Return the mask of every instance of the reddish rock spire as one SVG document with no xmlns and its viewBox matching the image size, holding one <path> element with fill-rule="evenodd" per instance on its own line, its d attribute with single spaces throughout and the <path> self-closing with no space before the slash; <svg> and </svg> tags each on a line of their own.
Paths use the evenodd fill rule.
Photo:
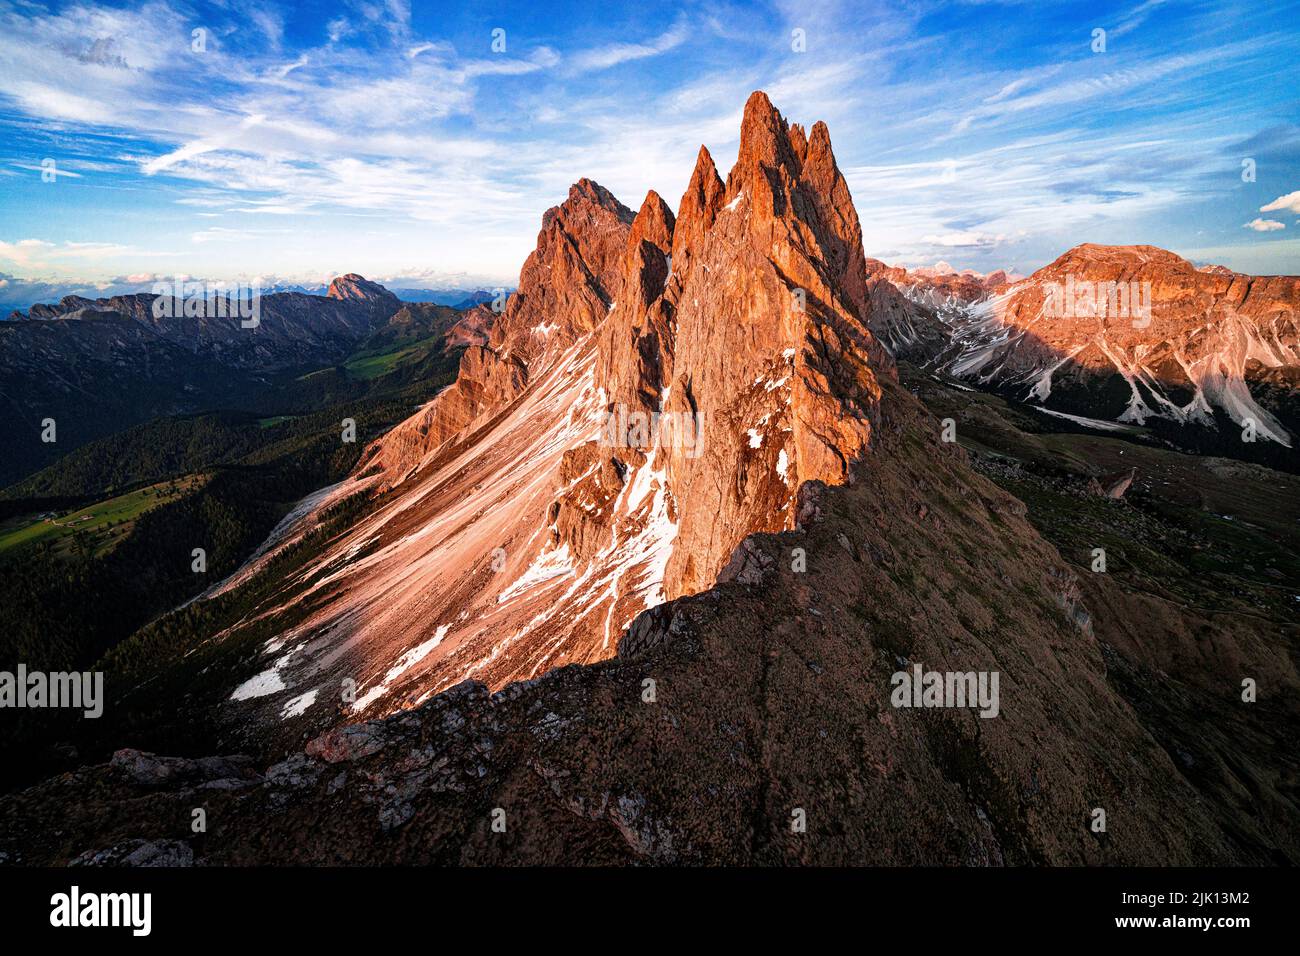
<svg viewBox="0 0 1300 956">
<path fill-rule="evenodd" d="M 738 159 L 720 191 L 711 159 L 703 150 L 683 201 L 676 231 L 671 278 L 664 296 L 672 315 L 672 380 L 665 412 L 703 416 L 708 432 L 701 452 L 670 451 L 668 478 L 682 509 L 677 544 L 665 574 L 665 594 L 688 593 L 710 583 L 743 534 L 792 526 L 797 517 L 796 489 L 805 481 L 839 483 L 849 479 L 849 463 L 867 452 L 880 392 L 876 374 L 890 375 L 891 363 L 866 329 L 865 267 L 860 226 L 846 186 L 835 164 L 824 123 L 806 137 L 801 127 L 791 128 L 762 92 L 755 92 L 745 106 Z M 706 500 L 707 509 L 688 506 Z"/>
<path fill-rule="evenodd" d="M 644 310 L 662 294 L 669 270 L 668 257 L 671 253 L 676 220 L 671 210 L 657 193 L 651 190 L 647 195 L 639 212 L 634 220 L 628 237 L 627 258 L 622 286 L 627 292 L 628 305 L 634 303 L 638 310 Z"/>
<path fill-rule="evenodd" d="M 518 286 L 499 319 L 492 324 L 487 347 L 470 347 L 462 357 L 457 380 L 417 415 L 402 423 L 366 452 L 366 467 L 378 467 L 387 473 L 386 483 L 399 482 L 433 450 L 489 412 L 503 408 L 550 368 L 563 352 L 604 322 L 624 278 L 632 212 L 602 186 L 585 178 L 572 185 L 564 202 L 545 211 L 536 246 L 521 268 Z"/>
<path fill-rule="evenodd" d="M 790 139 L 793 151 L 801 166 L 804 161 L 808 146 L 807 136 L 801 124 L 790 124 Z"/>
<path fill-rule="evenodd" d="M 861 225 L 847 185 L 837 165 L 825 122 L 818 121 L 812 128 L 801 173 L 806 192 L 818 207 L 825 233 L 822 237 L 823 253 L 827 265 L 860 317 L 866 320 L 865 259 L 862 244 Z"/>
<path fill-rule="evenodd" d="M 689 257 L 691 248 L 697 245 L 704 233 L 711 227 L 721 205 L 725 190 L 709 150 L 701 145 L 695 167 L 679 206 L 672 253 L 675 262 L 682 266 Z"/>
<path fill-rule="evenodd" d="M 625 221 L 631 222 L 631 212 L 610 192 L 591 179 L 583 177 L 570 187 L 569 194 L 564 206 L 572 206 L 590 203 L 612 212 Z"/>
<path fill-rule="evenodd" d="M 860 228 L 823 125 L 792 130 L 761 92 L 746 107 L 740 155 L 725 188 L 708 150 L 702 147 L 676 218 L 658 194 L 647 194 L 636 216 L 590 179 L 576 182 L 564 202 L 546 213 L 536 246 L 486 347 L 467 349 L 457 382 L 370 447 L 357 474 L 381 473 L 373 487 L 396 490 L 379 518 L 393 550 L 353 572 L 349 601 L 317 611 L 315 627 L 365 616 L 364 626 L 395 627 L 382 648 L 368 647 L 366 668 L 385 675 L 405 650 L 430 639 L 432 606 L 452 632 L 404 681 L 426 687 L 463 675 L 469 665 L 494 685 L 561 664 L 609 656 L 624 626 L 647 606 L 709 587 L 747 535 L 793 528 L 807 512 L 801 488 L 851 481 L 851 465 L 874 449 L 883 377 L 891 373 L 865 326 Z M 401 587 L 414 565 L 426 570 L 420 588 Z M 490 574 L 487 561 L 497 547 L 505 552 L 505 567 Z M 372 539 L 339 541 L 340 556 Z M 499 648 L 501 634 L 515 634 L 506 652 Z M 634 439 L 637 418 L 651 424 Z M 609 411 L 619 412 L 611 437 Z"/>
<path fill-rule="evenodd" d="M 645 241 L 656 247 L 666 255 L 671 253 L 676 218 L 672 211 L 656 191 L 650 189 L 633 223 L 629 239 L 629 248 L 637 246 L 640 242 Z"/>
<path fill-rule="evenodd" d="M 618 300 L 600 334 L 600 371 L 611 406 L 637 407 L 652 412 L 658 412 L 662 388 L 670 380 L 672 363 L 671 310 L 662 298 L 669 273 L 669 255 L 672 249 L 677 222 L 671 210 L 658 194 L 652 189 L 647 195 L 629 233 L 625 269 Z"/>
<path fill-rule="evenodd" d="M 762 91 L 755 91 L 749 98 L 744 109 L 738 158 L 733 174 L 738 170 L 743 171 L 752 168 L 757 162 L 772 168 L 785 165 L 797 171 L 796 150 L 791 140 L 790 130 L 785 120 Z"/>
</svg>

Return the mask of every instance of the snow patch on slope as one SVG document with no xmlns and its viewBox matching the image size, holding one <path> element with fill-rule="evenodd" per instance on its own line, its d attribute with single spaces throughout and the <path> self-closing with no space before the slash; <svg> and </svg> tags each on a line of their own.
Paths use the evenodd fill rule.
<svg viewBox="0 0 1300 956">
<path fill-rule="evenodd" d="M 352 711 L 357 712 L 365 710 L 370 704 L 390 691 L 391 684 L 424 658 L 442 642 L 449 629 L 450 625 L 440 625 L 432 637 L 405 652 L 389 670 L 378 684 L 372 687 L 352 704 Z"/>
<path fill-rule="evenodd" d="M 307 709 L 313 705 L 318 695 L 318 689 L 314 689 L 290 699 L 284 706 L 281 713 L 281 719 L 285 720 L 300 716 L 305 713 Z"/>
</svg>

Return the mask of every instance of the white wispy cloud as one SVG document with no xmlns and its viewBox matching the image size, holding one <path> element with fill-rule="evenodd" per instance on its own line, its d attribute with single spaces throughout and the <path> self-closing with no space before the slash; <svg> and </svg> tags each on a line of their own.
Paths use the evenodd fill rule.
<svg viewBox="0 0 1300 956">
<path fill-rule="evenodd" d="M 192 242 L 198 243 L 235 241 L 251 239 L 255 237 L 256 233 L 248 231 L 223 227 L 213 227 L 202 231 L 194 233 L 190 237 Z"/>
<path fill-rule="evenodd" d="M 1288 211 L 1294 213 L 1300 214 L 1300 191 L 1294 191 L 1276 199 L 1271 202 L 1260 207 L 1260 212 Z"/>
<path fill-rule="evenodd" d="M 1257 218 L 1245 224 L 1243 228 L 1250 229 L 1257 232 L 1269 232 L 1283 230 L 1287 227 L 1280 221 Z"/>
<path fill-rule="evenodd" d="M 1107 30 L 1108 39 L 1122 37 L 1136 30 L 1143 25 L 1156 10 L 1165 5 L 1168 0 L 1146 0 L 1124 14 L 1116 25 Z"/>
<path fill-rule="evenodd" d="M 286 77 L 295 70 L 307 65 L 310 61 L 310 57 L 304 53 L 292 62 L 278 67 L 274 67 L 269 70 L 269 75 L 282 79 Z"/>
<path fill-rule="evenodd" d="M 679 19 L 669 30 L 645 42 L 618 42 L 578 52 L 570 60 L 572 67 L 579 72 L 607 69 L 620 64 L 663 54 L 681 45 L 688 37 L 688 29 L 685 21 Z"/>
<path fill-rule="evenodd" d="M 1116 99 L 1129 109 L 1139 106 L 1151 93 L 1153 85 L 1170 76 L 1195 70 L 1245 52 L 1251 45 L 1243 43 L 1232 49 L 1218 49 L 1160 57 L 1137 66 L 1101 71 L 1088 61 L 1082 61 L 1070 73 L 1073 77 L 1085 72 L 1083 77 L 1068 79 L 1023 92 L 1021 87 L 1011 94 L 983 102 L 968 112 L 954 125 L 953 132 L 958 134 L 978 124 L 1004 124 L 1019 114 L 1066 109 L 1103 98 Z"/>
<path fill-rule="evenodd" d="M 976 230 L 968 230 L 938 235 L 929 235 L 921 237 L 921 243 L 946 248 L 990 248 L 1004 243 L 1007 239 L 1006 235 L 998 234 L 993 234 Z"/>
</svg>

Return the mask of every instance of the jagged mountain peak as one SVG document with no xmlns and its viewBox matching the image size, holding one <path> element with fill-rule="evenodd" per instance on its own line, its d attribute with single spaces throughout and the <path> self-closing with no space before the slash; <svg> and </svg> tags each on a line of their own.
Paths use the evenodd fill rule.
<svg viewBox="0 0 1300 956">
<path fill-rule="evenodd" d="M 684 267 L 689 257 L 691 248 L 697 244 L 705 231 L 710 228 L 722 204 L 725 188 L 710 152 L 706 146 L 701 145 L 692 174 L 678 207 L 672 254 L 675 262 Z"/>
<path fill-rule="evenodd" d="M 705 144 L 700 145 L 690 181 L 692 185 L 702 185 L 707 183 L 711 176 L 717 178 L 717 168 L 711 152 Z"/>
<path fill-rule="evenodd" d="M 616 387 L 609 394 L 677 420 L 693 416 L 715 426 L 702 448 L 663 448 L 652 461 L 677 501 L 713 499 L 711 509 L 681 508 L 675 547 L 665 569 L 664 592 L 670 596 L 695 591 L 711 582 L 747 532 L 793 527 L 798 521 L 797 489 L 807 481 L 838 484 L 851 478 L 849 464 L 867 450 L 879 392 L 877 373 L 891 375 L 891 364 L 865 327 L 864 262 L 856 213 L 825 139 L 816 178 L 806 180 L 785 120 L 760 91 L 746 105 L 739 156 L 723 188 L 707 151 L 702 149 L 679 212 L 673 246 L 672 273 L 660 301 L 616 311 L 602 340 L 603 363 Z M 652 274 L 658 263 L 646 261 L 643 275 Z M 733 489 L 718 497 L 719 482 Z M 740 480 L 732 473 L 742 461 Z"/>
<path fill-rule="evenodd" d="M 543 217 L 537 247 L 521 269 L 518 294 L 513 300 L 518 307 L 526 308 L 529 295 L 536 295 L 544 289 L 562 298 L 565 286 L 585 283 L 607 307 L 613 296 L 621 270 L 623 245 L 635 214 L 602 186 L 584 177 L 572 186 L 564 202 L 547 210 Z M 578 316 L 565 324 L 588 331 L 600 320 L 602 313 Z M 501 328 L 507 334 L 514 324 L 509 310 Z"/>
<path fill-rule="evenodd" d="M 570 187 L 568 198 L 568 203 L 576 203 L 582 201 L 590 202 L 616 213 L 620 218 L 630 222 L 632 214 L 609 190 L 589 178 L 583 177 Z"/>
<path fill-rule="evenodd" d="M 673 211 L 657 192 L 652 189 L 648 193 L 633 222 L 629 242 L 630 248 L 644 241 L 656 247 L 666 255 L 671 253 L 672 243 L 676 220 Z"/>
<path fill-rule="evenodd" d="M 760 165 L 772 168 L 785 165 L 797 168 L 798 160 L 787 122 L 763 91 L 757 90 L 750 95 L 744 107 L 737 163 L 732 173 L 749 171 Z M 728 192 L 732 191 L 729 181 Z"/>
<path fill-rule="evenodd" d="M 807 153 L 808 145 L 808 136 L 802 125 L 798 123 L 791 123 L 789 126 L 789 135 L 793 150 L 798 158 L 802 162 Z"/>
<path fill-rule="evenodd" d="M 829 130 L 824 122 L 818 121 L 812 128 L 807 145 L 801 156 L 804 175 L 816 182 L 824 181 L 828 186 L 832 175 L 839 173 L 831 142 Z"/>
<path fill-rule="evenodd" d="M 607 213 L 626 225 L 630 225 L 635 214 L 620 202 L 610 191 L 592 180 L 584 177 L 573 184 L 563 202 L 547 210 L 543 217 L 542 231 L 549 230 L 557 221 L 569 227 L 584 220 L 593 222 L 601 220 Z"/>
<path fill-rule="evenodd" d="M 625 627 L 646 607 L 711 586 L 748 534 L 797 527 L 803 512 L 802 487 L 850 482 L 853 463 L 866 455 L 879 417 L 880 376 L 892 376 L 892 364 L 866 328 L 860 229 L 824 132 L 814 130 L 806 178 L 782 116 L 760 95 L 751 99 L 745 139 L 756 148 L 764 135 L 781 164 L 752 189 L 728 202 L 709 150 L 703 148 L 677 214 L 652 190 L 635 215 L 599 184 L 585 178 L 544 215 L 537 243 L 487 344 L 466 349 L 456 383 L 365 451 L 354 478 L 316 505 L 323 512 L 344 493 L 380 494 L 373 511 L 330 545 L 318 568 L 334 566 L 341 588 L 334 597 L 267 611 L 303 616 L 291 640 L 329 635 L 293 665 L 300 681 L 347 670 L 364 689 L 358 715 L 448 686 L 471 673 L 495 686 L 570 662 L 609 657 Z M 742 156 L 731 176 L 756 175 L 762 164 L 756 155 Z M 416 665 L 386 679 L 414 649 L 428 648 Z"/>
</svg>

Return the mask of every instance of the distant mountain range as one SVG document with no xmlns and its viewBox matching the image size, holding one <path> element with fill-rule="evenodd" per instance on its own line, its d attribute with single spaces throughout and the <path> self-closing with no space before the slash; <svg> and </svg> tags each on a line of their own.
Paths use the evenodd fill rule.
<svg viewBox="0 0 1300 956">
<path fill-rule="evenodd" d="M 340 361 L 394 320 L 393 335 L 444 335 L 462 318 L 463 313 L 451 306 L 406 304 L 387 289 L 352 273 L 333 280 L 323 295 L 284 291 L 261 295 L 258 325 L 248 328 L 232 308 L 217 310 L 210 299 L 198 315 L 186 315 L 186 300 L 165 301 L 148 292 L 93 299 L 70 295 L 55 304 L 37 304 L 0 325 L 0 407 L 18 433 L 34 440 L 16 442 L 0 468 L 0 485 L 9 483 L 89 441 L 152 418 L 216 408 L 248 408 L 256 404 L 257 396 L 280 376 L 296 374 Z M 491 314 L 477 315 L 457 334 L 463 346 L 481 336 Z M 54 442 L 37 440 L 47 419 L 54 421 Z"/>
<path fill-rule="evenodd" d="M 38 302 L 63 299 L 69 296 L 93 300 L 139 294 L 151 294 L 152 283 L 118 283 L 104 290 L 82 284 L 61 285 L 53 282 L 26 282 L 10 277 L 0 277 L 0 321 L 19 318 Z M 497 294 L 495 289 L 460 287 L 403 287 L 391 286 L 390 291 L 400 300 L 406 302 L 425 302 L 465 309 L 491 301 Z M 329 285 L 307 285 L 295 283 L 271 283 L 261 287 L 263 294 L 294 293 L 317 296 L 327 296 Z M 505 293 L 514 292 L 513 286 L 504 286 Z"/>
<path fill-rule="evenodd" d="M 1072 249 L 1029 277 L 1012 281 L 1005 275 L 948 274 L 892 268 L 875 261 L 868 262 L 873 299 L 872 330 L 895 355 L 974 386 L 994 390 L 1086 428 L 1111 432 L 1148 433 L 1179 446 L 1297 468 L 1300 454 L 1300 277 L 1249 276 L 1219 266 L 1197 267 L 1169 251 L 1150 246 L 1106 246 L 1087 244 Z"/>
</svg>

